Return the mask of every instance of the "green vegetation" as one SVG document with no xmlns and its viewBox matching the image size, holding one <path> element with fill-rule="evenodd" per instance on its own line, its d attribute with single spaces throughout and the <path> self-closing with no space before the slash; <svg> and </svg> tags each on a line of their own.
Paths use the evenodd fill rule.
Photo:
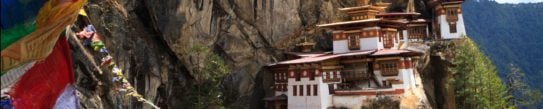
<svg viewBox="0 0 543 109">
<path fill-rule="evenodd" d="M 194 77 L 194 81 L 191 87 L 189 99 L 192 100 L 192 106 L 187 106 L 187 108 L 195 109 L 214 108 L 224 108 L 223 100 L 224 96 L 221 90 L 221 83 L 223 79 L 229 71 L 229 69 L 221 58 L 221 57 L 215 54 L 207 47 L 199 45 L 195 45 L 190 49 L 189 54 L 193 68 L 191 69 L 192 73 L 190 74 Z"/>
<path fill-rule="evenodd" d="M 466 0 L 463 4 L 463 11 L 467 34 L 480 46 L 482 51 L 488 55 L 488 56 L 497 67 L 500 77 L 505 81 L 509 72 L 510 72 L 509 65 L 513 64 L 517 66 L 519 70 L 525 73 L 526 77 L 524 78 L 527 86 L 539 89 L 539 93 L 543 92 L 543 69 L 542 65 L 543 61 L 543 33 L 540 28 L 543 28 L 543 11 L 543 2 L 537 3 L 505 4 L 501 4 L 488 0 Z M 543 103 L 536 103 L 537 108 L 543 108 Z M 517 97 L 518 93 L 513 95 Z"/>
<path fill-rule="evenodd" d="M 510 64 L 510 71 L 507 76 L 507 80 L 506 83 L 508 87 L 507 91 L 510 95 L 514 95 L 514 97 L 508 100 L 511 105 L 522 108 L 523 107 L 529 107 L 534 108 L 534 104 L 541 102 L 542 98 L 542 93 L 537 90 L 533 89 L 525 83 L 525 76 L 523 72 L 517 67 L 513 64 Z"/>
<path fill-rule="evenodd" d="M 361 109 L 399 109 L 400 107 L 400 102 L 397 100 L 393 100 L 392 98 L 388 97 L 377 97 L 379 98 L 372 100 L 374 101 L 369 101 L 372 103 L 368 105 L 370 106 L 362 106 Z"/>
<path fill-rule="evenodd" d="M 511 108 L 506 100 L 512 97 L 507 94 L 506 87 L 498 76 L 495 66 L 491 62 L 479 49 L 475 43 L 471 39 L 466 38 L 458 41 L 454 55 L 454 59 L 453 64 L 456 65 L 450 69 L 453 73 L 454 77 L 450 83 L 454 86 L 456 98 L 456 102 L 457 108 L 464 109 L 468 108 L 473 109 L 483 109 L 485 108 L 490 109 L 507 108 Z"/>
</svg>

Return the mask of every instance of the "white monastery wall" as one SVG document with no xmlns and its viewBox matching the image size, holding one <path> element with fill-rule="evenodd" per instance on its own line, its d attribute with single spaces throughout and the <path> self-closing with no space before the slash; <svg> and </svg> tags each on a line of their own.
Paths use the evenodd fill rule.
<svg viewBox="0 0 543 109">
<path fill-rule="evenodd" d="M 461 38 L 462 35 L 466 35 L 465 30 L 463 18 L 462 14 L 458 14 L 458 21 L 456 22 L 457 32 L 455 33 L 450 33 L 449 25 L 446 19 L 446 15 L 439 15 L 439 18 L 438 16 L 440 26 L 441 34 L 442 39 L 454 39 Z"/>
<path fill-rule="evenodd" d="M 348 46 L 348 41 L 346 40 L 336 40 L 338 41 L 333 41 L 333 53 L 344 53 L 349 51 Z"/>
<path fill-rule="evenodd" d="M 372 50 L 379 49 L 379 44 L 380 46 L 379 42 L 378 37 L 371 37 L 369 38 L 360 38 L 360 50 Z"/>
</svg>

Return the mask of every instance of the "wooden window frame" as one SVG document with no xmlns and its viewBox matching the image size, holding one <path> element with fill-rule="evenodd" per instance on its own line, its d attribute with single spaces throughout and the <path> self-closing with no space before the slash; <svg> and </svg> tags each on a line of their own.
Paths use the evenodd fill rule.
<svg viewBox="0 0 543 109">
<path fill-rule="evenodd" d="M 399 73 L 399 67 L 398 63 L 399 64 L 398 60 L 393 60 L 391 61 L 384 61 L 380 62 L 379 67 L 380 67 L 381 75 L 386 76 L 397 76 Z"/>
<path fill-rule="evenodd" d="M 307 96 L 311 96 L 311 85 L 306 85 L 307 92 L 306 90 L 307 94 L 306 92 Z"/>
<path fill-rule="evenodd" d="M 300 72 L 296 73 L 298 72 L 294 72 L 295 76 L 295 81 L 301 81 L 301 73 Z"/>
<path fill-rule="evenodd" d="M 457 33 L 457 27 L 456 23 L 449 23 L 449 32 L 452 33 Z"/>
<path fill-rule="evenodd" d="M 328 84 L 329 95 L 330 94 L 334 94 L 335 90 L 334 89 L 334 85 L 332 84 Z"/>
<path fill-rule="evenodd" d="M 324 79 L 329 80 L 330 78 L 330 71 L 325 72 L 324 74 L 326 78 Z"/>
<path fill-rule="evenodd" d="M 396 32 L 388 31 L 383 31 L 382 38 L 383 36 L 383 44 L 384 48 L 392 48 L 394 45 L 394 38 L 395 34 L 394 33 Z"/>
<path fill-rule="evenodd" d="M 446 8 L 445 10 L 446 14 L 445 12 L 446 16 L 446 20 L 449 22 L 454 22 L 458 21 L 458 8 Z"/>
<path fill-rule="evenodd" d="M 299 85 L 299 96 L 303 96 L 304 94 L 303 85 Z"/>
<path fill-rule="evenodd" d="M 317 72 L 308 72 L 309 80 L 315 80 L 315 73 Z"/>
<path fill-rule="evenodd" d="M 397 32 L 399 32 L 399 36 L 400 40 L 404 40 L 404 37 L 403 30 L 399 31 Z"/>
<path fill-rule="evenodd" d="M 332 79 L 334 79 L 339 78 L 336 76 L 338 76 L 336 72 L 338 71 L 333 71 L 335 72 L 330 72 L 333 74 Z"/>
<path fill-rule="evenodd" d="M 293 96 L 297 96 L 297 86 L 295 85 L 291 86 L 293 87 Z"/>
<path fill-rule="evenodd" d="M 348 48 L 351 50 L 355 50 L 360 49 L 360 33 L 347 33 L 348 43 Z"/>
<path fill-rule="evenodd" d="M 318 96 L 318 85 L 313 85 L 313 96 Z"/>
</svg>

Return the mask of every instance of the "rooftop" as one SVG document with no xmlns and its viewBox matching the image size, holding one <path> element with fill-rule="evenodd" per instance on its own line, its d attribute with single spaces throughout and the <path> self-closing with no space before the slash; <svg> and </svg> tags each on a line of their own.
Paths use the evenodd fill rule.
<svg viewBox="0 0 543 109">
<path fill-rule="evenodd" d="M 359 23 L 375 22 L 382 20 L 380 19 L 366 19 L 362 20 L 358 20 L 350 21 L 339 22 L 326 24 L 316 25 L 319 27 L 328 27 L 340 25 L 356 24 Z"/>
<path fill-rule="evenodd" d="M 298 59 L 284 61 L 273 64 L 268 65 L 270 66 L 277 65 L 294 64 L 309 63 L 318 62 L 326 60 L 331 59 L 342 57 L 351 56 L 377 56 L 394 55 L 398 55 L 406 53 L 412 53 L 415 51 L 405 50 L 397 50 L 387 49 L 384 49 L 380 50 L 374 50 L 358 51 L 354 51 L 345 53 L 331 54 L 308 54 L 304 57 L 303 55 L 302 58 Z"/>
</svg>

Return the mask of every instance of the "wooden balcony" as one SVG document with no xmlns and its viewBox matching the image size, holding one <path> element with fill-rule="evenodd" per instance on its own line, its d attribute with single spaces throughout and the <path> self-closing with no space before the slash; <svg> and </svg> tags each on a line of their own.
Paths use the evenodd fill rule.
<svg viewBox="0 0 543 109">
<path fill-rule="evenodd" d="M 367 80 L 371 78 L 372 76 L 371 74 L 366 71 L 362 71 L 348 70 L 344 70 L 341 74 L 345 81 L 352 81 Z"/>
</svg>

